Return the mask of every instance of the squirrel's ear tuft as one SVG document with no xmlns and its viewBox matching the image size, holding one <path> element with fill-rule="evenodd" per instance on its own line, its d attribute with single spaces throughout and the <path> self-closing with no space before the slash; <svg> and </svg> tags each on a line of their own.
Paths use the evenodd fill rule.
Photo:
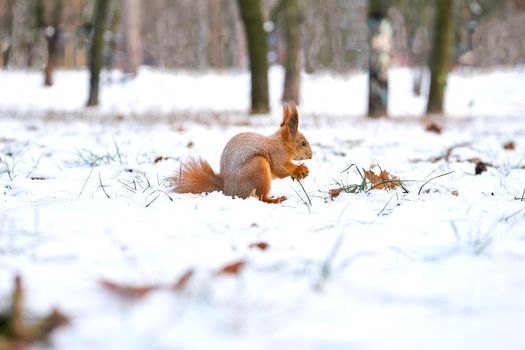
<svg viewBox="0 0 525 350">
<path fill-rule="evenodd" d="M 298 112 L 296 106 L 294 102 L 291 102 L 283 104 L 283 120 L 280 126 L 287 128 L 290 132 L 293 138 L 297 134 L 298 126 Z"/>
</svg>

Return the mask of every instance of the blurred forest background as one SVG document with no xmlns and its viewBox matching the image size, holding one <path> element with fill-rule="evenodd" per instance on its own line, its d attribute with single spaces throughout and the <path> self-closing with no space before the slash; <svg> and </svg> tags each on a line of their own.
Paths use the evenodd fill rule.
<svg viewBox="0 0 525 350">
<path fill-rule="evenodd" d="M 444 89 L 443 72 L 461 66 L 485 68 L 497 66 L 513 66 L 525 63 L 525 0 L 441 0 L 435 1 L 413 0 L 152 0 L 0 0 L 0 41 L 2 49 L 0 64 L 5 69 L 44 69 L 45 85 L 53 85 L 52 72 L 57 67 L 70 69 L 85 68 L 91 63 L 91 74 L 97 74 L 97 50 L 103 67 L 122 69 L 133 76 L 141 64 L 170 69 L 211 70 L 252 69 L 252 113 L 267 112 L 267 87 L 256 78 L 257 73 L 264 78 L 269 64 L 286 66 L 285 100 L 299 100 L 299 72 L 304 71 L 308 73 L 330 72 L 334 74 L 368 70 L 370 75 L 370 97 L 369 112 L 372 116 L 385 114 L 387 84 L 385 71 L 391 66 L 406 66 L 431 70 L 433 80 Z M 414 91 L 419 94 L 422 81 L 414 79 Z M 102 45 L 95 45 L 98 25 Z M 441 100 L 437 92 L 437 109 L 428 111 L 440 112 Z"/>
</svg>

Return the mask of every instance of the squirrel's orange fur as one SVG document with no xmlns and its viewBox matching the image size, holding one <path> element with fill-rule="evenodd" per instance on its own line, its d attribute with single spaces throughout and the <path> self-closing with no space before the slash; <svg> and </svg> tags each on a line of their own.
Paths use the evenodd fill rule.
<svg viewBox="0 0 525 350">
<path fill-rule="evenodd" d="M 182 165 L 179 171 L 171 180 L 175 193 L 203 193 L 217 191 L 221 191 L 226 195 L 246 198 L 255 192 L 256 196 L 261 200 L 268 203 L 279 203 L 287 199 L 285 196 L 274 198 L 269 197 L 270 188 L 272 179 L 290 176 L 296 179 L 304 179 L 310 171 L 304 164 L 295 165 L 291 160 L 300 160 L 311 159 L 312 151 L 308 141 L 298 130 L 298 114 L 295 104 L 284 104 L 283 109 L 283 120 L 279 128 L 274 134 L 267 136 L 249 132 L 241 133 L 233 137 L 226 145 L 222 153 L 220 164 L 220 171 L 217 175 L 206 161 L 193 159 Z"/>
</svg>

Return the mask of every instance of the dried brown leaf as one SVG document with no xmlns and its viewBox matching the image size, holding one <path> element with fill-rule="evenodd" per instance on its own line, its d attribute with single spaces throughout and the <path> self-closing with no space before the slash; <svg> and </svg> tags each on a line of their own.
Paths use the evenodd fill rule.
<svg viewBox="0 0 525 350">
<path fill-rule="evenodd" d="M 487 171 L 487 164 L 482 161 L 479 161 L 475 163 L 475 175 L 479 175 L 486 171 Z"/>
<path fill-rule="evenodd" d="M 505 150 L 513 150 L 515 149 L 515 145 L 514 142 L 510 141 L 506 143 L 503 146 Z"/>
<path fill-rule="evenodd" d="M 425 130 L 428 132 L 432 132 L 437 134 L 441 134 L 443 128 L 434 122 L 431 122 L 426 125 Z"/>
<path fill-rule="evenodd" d="M 70 318 L 63 313 L 58 309 L 54 308 L 47 316 L 40 320 L 28 330 L 28 340 L 32 341 L 47 342 L 52 332 L 56 329 L 63 326 L 70 324 Z"/>
<path fill-rule="evenodd" d="M 26 323 L 24 319 L 23 305 L 24 301 L 25 293 L 22 283 L 22 278 L 19 276 L 15 276 L 15 285 L 14 290 L 12 296 L 11 315 L 11 337 L 15 339 L 23 339 L 26 334 L 27 327 Z"/>
<path fill-rule="evenodd" d="M 173 286 L 173 290 L 179 291 L 184 290 L 194 273 L 194 270 L 190 268 L 191 269 L 186 270 L 178 279 Z"/>
<path fill-rule="evenodd" d="M 32 343 L 39 342 L 47 343 L 50 335 L 56 328 L 68 324 L 70 321 L 68 317 L 57 309 L 53 309 L 46 317 L 35 317 L 29 320 L 24 317 L 26 313 L 23 306 L 24 300 L 24 290 L 21 277 L 16 275 L 15 284 L 12 296 L 11 304 L 7 311 L 0 314 L 0 318 L 4 323 L 2 329 L 0 329 L 0 349 L 4 349 L 3 345 L 9 349 L 27 349 Z"/>
<path fill-rule="evenodd" d="M 343 190 L 342 188 L 335 188 L 337 189 L 333 189 L 329 190 L 328 195 L 329 193 L 329 198 L 333 200 L 334 198 L 338 197 Z"/>
<path fill-rule="evenodd" d="M 111 292 L 120 297 L 134 299 L 139 299 L 144 297 L 151 292 L 160 288 L 158 285 L 135 286 L 117 283 L 106 279 L 103 279 L 98 281 L 99 284 L 107 290 Z"/>
<path fill-rule="evenodd" d="M 243 268 L 246 264 L 246 262 L 243 258 L 239 260 L 225 265 L 219 269 L 216 273 L 218 275 L 238 275 Z"/>
<path fill-rule="evenodd" d="M 154 162 L 155 164 L 162 161 L 168 160 L 169 158 L 165 156 L 157 156 L 156 158 L 155 156 Z"/>
<path fill-rule="evenodd" d="M 365 178 L 372 184 L 372 189 L 394 189 L 401 185 L 399 178 L 392 175 L 386 170 L 382 170 L 380 174 L 376 175 L 372 170 L 365 170 L 364 173 Z"/>
<path fill-rule="evenodd" d="M 263 250 L 267 250 L 269 248 L 269 244 L 267 242 L 259 241 L 261 242 L 256 242 L 249 244 L 249 248 L 255 248 L 265 251 Z"/>
<path fill-rule="evenodd" d="M 450 193 L 454 196 L 459 196 L 459 192 L 456 190 L 455 190 Z"/>
</svg>

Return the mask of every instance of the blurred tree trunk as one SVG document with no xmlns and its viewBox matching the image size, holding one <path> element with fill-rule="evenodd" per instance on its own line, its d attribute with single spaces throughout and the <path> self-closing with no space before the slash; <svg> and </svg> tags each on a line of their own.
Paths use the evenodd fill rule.
<svg viewBox="0 0 525 350">
<path fill-rule="evenodd" d="M 207 65 L 211 67 L 217 68 L 222 66 L 223 48 L 223 43 L 224 37 L 222 31 L 222 22 L 223 16 L 221 8 L 224 6 L 220 0 L 207 0 L 207 21 L 206 26 L 207 31 L 205 34 L 205 42 L 207 42 L 206 49 Z"/>
<path fill-rule="evenodd" d="M 381 0 L 368 0 L 368 17 L 367 22 L 368 26 L 369 52 L 369 87 L 368 116 L 374 118 L 387 116 L 388 94 L 388 71 L 390 63 L 391 34 L 391 27 L 386 16 L 386 7 Z"/>
<path fill-rule="evenodd" d="M 301 67 L 300 46 L 300 34 L 301 24 L 303 20 L 303 14 L 302 7 L 298 0 L 281 0 L 284 4 L 284 13 L 286 40 L 286 44 L 285 75 L 284 90 L 282 100 L 284 102 L 292 101 L 299 104 L 300 80 Z"/>
<path fill-rule="evenodd" d="M 260 114 L 269 112 L 268 63 L 268 57 L 267 59 L 268 49 L 267 36 L 262 24 L 264 23 L 262 9 L 260 0 L 238 0 L 241 16 L 245 29 L 249 55 L 251 76 L 251 114 Z"/>
<path fill-rule="evenodd" d="M 450 60 L 453 29 L 453 0 L 438 0 L 436 3 L 433 38 L 432 45 L 432 50 L 430 58 L 430 68 L 431 76 L 430 89 L 427 109 L 427 113 L 443 113 L 444 92 L 447 83 L 448 67 Z"/>
<path fill-rule="evenodd" d="M 60 31 L 61 19 L 62 21 L 63 4 L 63 0 L 54 0 L 52 4 L 51 19 L 49 25 L 45 26 L 44 31 L 47 44 L 47 49 L 48 55 L 46 64 L 44 68 L 44 86 L 53 86 L 53 74 L 58 62 L 58 53 L 59 39 L 61 34 Z M 44 7 L 42 0 L 39 1 L 42 12 Z"/>
<path fill-rule="evenodd" d="M 2 29 L 6 34 L 6 38 L 5 38 L 0 42 L 2 50 L 2 64 L 4 69 L 8 68 L 11 50 L 12 46 L 13 26 L 13 4 L 14 0 L 7 0 L 6 4 L 4 25 Z"/>
<path fill-rule="evenodd" d="M 8 30 L 9 35 L 5 54 L 9 64 L 16 67 L 23 67 L 26 60 L 26 51 L 27 23 L 30 16 L 29 9 L 31 4 L 26 0 L 15 0 L 9 2 L 11 13 L 11 22 L 9 32 Z"/>
<path fill-rule="evenodd" d="M 404 21 L 406 33 L 407 47 L 407 54 L 410 55 L 411 59 L 410 63 L 414 66 L 413 87 L 413 92 L 416 96 L 420 96 L 422 93 L 423 80 L 425 69 L 428 63 L 428 58 L 425 50 L 423 44 L 428 42 L 424 39 L 426 36 L 426 30 L 429 17 L 429 2 L 422 0 L 407 0 L 409 1 L 400 2 L 404 5 L 401 11 L 404 13 Z"/>
<path fill-rule="evenodd" d="M 96 0 L 93 15 L 93 30 L 90 50 L 89 55 L 90 84 L 89 89 L 89 95 L 87 103 L 87 106 L 94 106 L 98 105 L 99 89 L 99 79 L 100 73 L 103 63 L 104 35 L 110 0 Z"/>
<path fill-rule="evenodd" d="M 139 67 L 143 60 L 142 49 L 141 24 L 141 0 L 121 0 L 121 5 L 122 45 L 124 56 L 124 63 L 123 68 L 125 73 L 135 76 Z"/>
</svg>

